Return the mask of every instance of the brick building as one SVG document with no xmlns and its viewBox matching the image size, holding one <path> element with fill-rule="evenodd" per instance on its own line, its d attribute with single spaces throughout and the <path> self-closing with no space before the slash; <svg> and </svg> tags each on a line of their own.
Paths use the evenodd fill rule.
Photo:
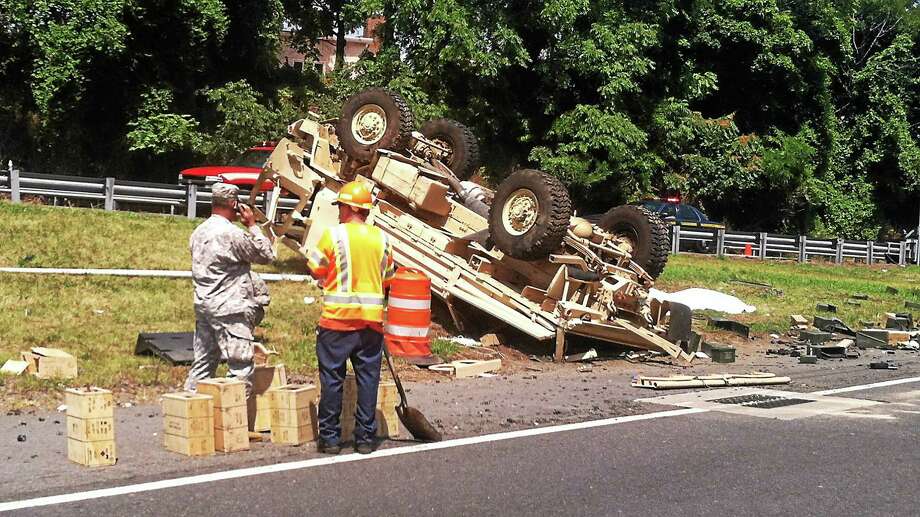
<svg viewBox="0 0 920 517">
<path fill-rule="evenodd" d="M 336 64 L 336 36 L 330 36 L 320 39 L 315 46 L 316 57 L 302 53 L 290 46 L 291 30 L 285 29 L 282 33 L 282 46 L 279 61 L 281 65 L 294 67 L 295 69 L 302 70 L 306 67 L 311 68 L 321 75 L 325 75 L 333 70 Z M 363 28 L 347 35 L 344 59 L 346 64 L 357 62 L 362 54 L 367 51 L 374 55 L 379 51 L 381 40 L 376 32 L 378 27 L 383 21 L 382 17 L 368 19 Z"/>
</svg>

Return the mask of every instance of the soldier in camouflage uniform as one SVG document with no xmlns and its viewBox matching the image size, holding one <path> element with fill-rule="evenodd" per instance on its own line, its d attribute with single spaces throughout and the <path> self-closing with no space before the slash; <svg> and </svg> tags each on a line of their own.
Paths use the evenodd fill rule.
<svg viewBox="0 0 920 517">
<path fill-rule="evenodd" d="M 190 241 L 196 322 L 194 345 L 194 360 L 185 385 L 186 390 L 194 391 L 198 380 L 214 377 L 221 355 L 226 357 L 231 375 L 245 382 L 247 387 L 247 396 L 251 396 L 253 365 L 253 329 L 261 321 L 269 299 L 266 285 L 251 268 L 251 263 L 267 264 L 276 259 L 271 240 L 258 229 L 251 208 L 238 202 L 238 187 L 217 182 L 212 188 L 212 215 L 193 232 Z M 244 231 L 232 223 L 239 219 L 249 230 Z"/>
</svg>

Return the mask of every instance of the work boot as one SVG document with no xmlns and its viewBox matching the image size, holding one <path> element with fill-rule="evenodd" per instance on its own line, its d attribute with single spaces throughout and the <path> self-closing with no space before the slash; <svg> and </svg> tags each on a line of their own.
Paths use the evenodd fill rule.
<svg viewBox="0 0 920 517">
<path fill-rule="evenodd" d="M 357 453 L 362 454 L 369 454 L 375 451 L 377 447 L 376 442 L 355 442 L 354 449 Z"/>
<path fill-rule="evenodd" d="M 340 453 L 342 447 L 338 444 L 330 444 L 322 439 L 317 439 L 317 451 L 324 454 L 336 455 Z"/>
</svg>

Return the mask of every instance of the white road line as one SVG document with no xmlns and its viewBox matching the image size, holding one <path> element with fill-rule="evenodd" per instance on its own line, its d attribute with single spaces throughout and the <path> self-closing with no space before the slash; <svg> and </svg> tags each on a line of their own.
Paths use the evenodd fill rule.
<svg viewBox="0 0 920 517">
<path fill-rule="evenodd" d="M 701 409 L 680 409 L 646 414 L 621 417 L 500 433 L 408 446 L 383 449 L 369 455 L 353 454 L 326 457 L 308 460 L 253 467 L 123 486 L 10 502 L 0 503 L 0 512 L 81 501 L 198 484 L 280 472 L 310 468 L 334 464 L 376 459 L 386 457 L 520 438 L 641 421 L 707 412 Z"/>
<path fill-rule="evenodd" d="M 907 378 L 885 381 L 863 385 L 824 390 L 809 393 L 815 395 L 832 395 L 851 392 L 883 387 L 893 386 L 902 384 L 920 382 L 920 377 L 910 377 L 912 378 Z"/>
<path fill-rule="evenodd" d="M 381 458 L 499 441 L 649 420 L 709 412 L 705 409 L 688 408 L 606 419 L 500 433 L 422 444 L 380 450 L 370 455 L 351 454 L 224 471 L 200 475 L 52 496 L 0 503 L 0 512 L 74 502 L 158 490 L 266 474 Z M 920 382 L 920 376 L 848 387 L 812 392 L 815 395 L 830 395 L 909 383 Z"/>
</svg>

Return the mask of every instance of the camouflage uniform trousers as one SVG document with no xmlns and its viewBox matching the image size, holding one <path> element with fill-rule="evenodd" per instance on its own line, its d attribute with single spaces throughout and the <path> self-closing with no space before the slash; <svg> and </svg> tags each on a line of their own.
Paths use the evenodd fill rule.
<svg viewBox="0 0 920 517">
<path fill-rule="evenodd" d="M 199 380 L 214 377 L 221 357 L 226 357 L 229 369 L 229 376 L 237 378 L 246 384 L 247 398 L 252 396 L 252 376 L 254 372 L 253 355 L 253 328 L 258 325 L 264 315 L 264 310 L 260 307 L 250 312 L 216 317 L 208 317 L 198 313 L 193 345 L 194 359 L 185 384 L 185 390 L 194 391 Z"/>
</svg>

